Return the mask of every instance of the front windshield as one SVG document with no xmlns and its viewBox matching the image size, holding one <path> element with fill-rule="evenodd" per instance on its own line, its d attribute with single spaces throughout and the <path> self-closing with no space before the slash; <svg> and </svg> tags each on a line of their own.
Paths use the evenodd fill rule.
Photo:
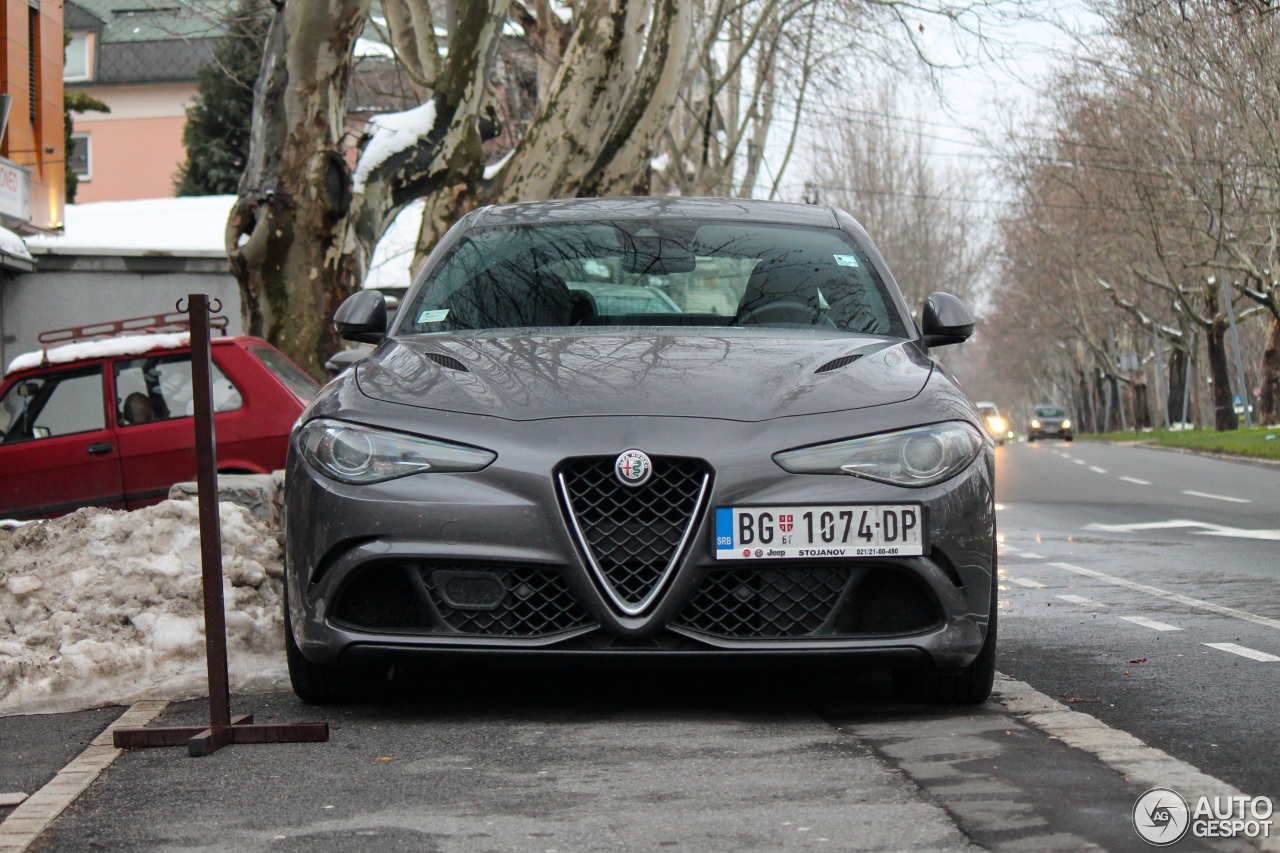
<svg viewBox="0 0 1280 853">
<path fill-rule="evenodd" d="M 1042 407 L 1035 410 L 1035 416 L 1045 418 L 1061 418 L 1066 416 L 1065 412 L 1062 408 Z"/>
<path fill-rule="evenodd" d="M 505 226 L 476 229 L 466 236 L 432 272 L 403 314 L 399 332 L 409 334 L 521 327 L 711 325 L 808 327 L 879 335 L 906 337 L 906 327 L 885 285 L 862 250 L 841 230 L 721 222 L 709 223 L 669 220 Z"/>
</svg>

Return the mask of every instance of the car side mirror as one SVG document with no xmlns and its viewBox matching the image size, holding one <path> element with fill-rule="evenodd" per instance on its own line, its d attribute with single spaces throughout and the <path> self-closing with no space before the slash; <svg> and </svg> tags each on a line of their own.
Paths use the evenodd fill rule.
<svg viewBox="0 0 1280 853">
<path fill-rule="evenodd" d="M 943 292 L 934 292 L 926 299 L 922 316 L 922 329 L 925 346 L 931 347 L 961 343 L 967 340 L 974 333 L 975 321 L 973 315 L 960 299 L 951 294 Z"/>
<path fill-rule="evenodd" d="M 379 290 L 364 290 L 349 297 L 341 304 L 334 316 L 335 329 L 341 337 L 349 341 L 377 344 L 385 337 L 387 330 L 387 314 L 385 297 Z"/>
</svg>

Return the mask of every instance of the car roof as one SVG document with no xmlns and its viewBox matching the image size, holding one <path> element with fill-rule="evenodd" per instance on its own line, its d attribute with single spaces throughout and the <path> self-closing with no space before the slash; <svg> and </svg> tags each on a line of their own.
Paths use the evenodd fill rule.
<svg viewBox="0 0 1280 853">
<path fill-rule="evenodd" d="M 472 224 L 478 227 L 523 224 L 535 222 L 568 222 L 664 218 L 683 218 L 703 220 L 807 225 L 811 227 L 838 228 L 839 224 L 834 209 L 829 207 L 796 203 L 742 199 L 673 197 L 634 197 L 630 198 L 589 198 L 515 203 L 482 208 L 475 212 Z"/>
</svg>

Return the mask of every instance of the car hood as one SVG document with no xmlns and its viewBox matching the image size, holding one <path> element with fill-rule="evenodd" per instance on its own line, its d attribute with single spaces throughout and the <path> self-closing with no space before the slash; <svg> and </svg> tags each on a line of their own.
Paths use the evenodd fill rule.
<svg viewBox="0 0 1280 853">
<path fill-rule="evenodd" d="M 638 334 L 604 330 L 573 333 L 437 336 L 388 340 L 357 367 L 356 380 L 362 393 L 377 400 L 438 410 L 522 420 L 579 416 L 689 416 L 747 421 L 857 409 L 900 402 L 920 394 L 933 366 L 913 345 L 901 340 L 781 331 L 766 335 L 757 330 L 726 330 L 695 334 L 659 329 Z"/>
</svg>

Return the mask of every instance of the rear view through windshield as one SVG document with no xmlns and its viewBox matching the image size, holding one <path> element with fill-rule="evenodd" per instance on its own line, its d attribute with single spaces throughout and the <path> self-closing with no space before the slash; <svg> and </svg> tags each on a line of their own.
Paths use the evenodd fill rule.
<svg viewBox="0 0 1280 853">
<path fill-rule="evenodd" d="M 875 335 L 906 336 L 906 327 L 888 291 L 861 249 L 841 230 L 733 223 L 702 224 L 675 220 L 628 221 L 622 222 L 511 226 L 474 229 L 433 272 L 402 316 L 400 334 L 529 327 L 613 325 L 709 325 L 810 327 Z"/>
</svg>

